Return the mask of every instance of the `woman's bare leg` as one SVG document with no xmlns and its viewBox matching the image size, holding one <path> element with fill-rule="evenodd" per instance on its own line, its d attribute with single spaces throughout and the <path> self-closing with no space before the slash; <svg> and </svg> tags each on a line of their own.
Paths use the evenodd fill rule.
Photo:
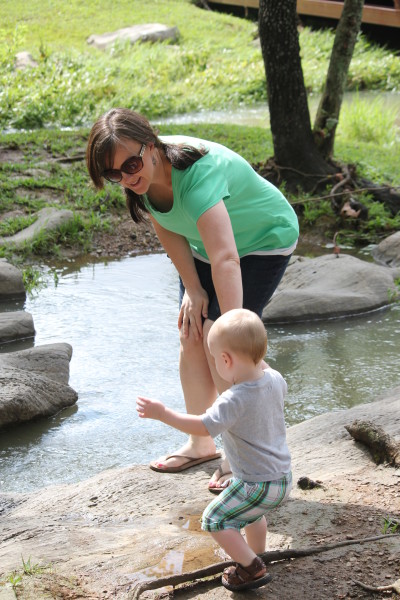
<svg viewBox="0 0 400 600">
<path fill-rule="evenodd" d="M 214 402 L 217 396 L 217 390 L 212 376 L 202 340 L 196 341 L 190 333 L 188 338 L 181 337 L 179 364 L 181 382 L 187 413 L 199 415 L 204 413 Z M 173 453 L 188 456 L 195 458 L 211 455 L 216 452 L 214 440 L 209 436 L 190 436 L 186 444 Z M 174 457 L 167 460 L 162 456 L 157 463 L 157 466 L 179 467 L 188 460 Z M 204 333 L 205 338 L 213 321 L 209 321 L 209 325 Z"/>
</svg>

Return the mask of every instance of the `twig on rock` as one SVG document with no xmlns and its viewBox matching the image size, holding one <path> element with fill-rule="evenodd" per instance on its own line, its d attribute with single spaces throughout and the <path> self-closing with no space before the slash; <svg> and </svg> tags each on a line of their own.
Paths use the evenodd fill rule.
<svg viewBox="0 0 400 600">
<path fill-rule="evenodd" d="M 132 593 L 129 597 L 130 600 L 138 600 L 141 594 L 146 591 L 168 586 L 176 586 L 183 583 L 192 582 L 202 579 L 214 576 L 220 573 L 229 566 L 236 564 L 232 561 L 224 561 L 193 571 L 176 575 L 164 577 L 142 582 L 136 585 Z M 383 534 L 378 536 L 353 540 L 347 540 L 321 546 L 314 546 L 301 549 L 291 549 L 272 551 L 266 552 L 260 555 L 265 564 L 278 561 L 304 557 L 332 550 L 340 547 L 370 542 L 395 537 L 399 537 L 400 534 Z M 210 580 L 210 585 L 216 585 L 219 579 L 215 578 Z"/>
<path fill-rule="evenodd" d="M 400 595 L 400 579 L 397 580 L 393 583 L 389 585 L 385 586 L 380 586 L 376 587 L 367 585 L 357 580 L 351 580 L 357 585 L 368 591 L 376 593 L 389 591 L 391 592 L 395 591 L 394 592 Z"/>
</svg>

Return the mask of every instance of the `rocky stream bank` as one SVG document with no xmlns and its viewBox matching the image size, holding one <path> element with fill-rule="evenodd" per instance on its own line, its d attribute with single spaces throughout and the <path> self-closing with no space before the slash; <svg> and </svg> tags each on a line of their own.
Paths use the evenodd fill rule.
<svg viewBox="0 0 400 600">
<path fill-rule="evenodd" d="M 156 473 L 143 464 L 105 471 L 86 481 L 74 484 L 48 487 L 33 493 L 0 493 L 0 599 L 43 600 L 48 599 L 133 599 L 138 585 L 145 580 L 186 573 L 227 560 L 208 535 L 200 531 L 199 518 L 210 497 L 206 484 L 216 465 L 215 461 L 174 476 Z M 375 464 L 367 447 L 355 442 L 345 428 L 356 419 L 366 419 L 380 426 L 399 443 L 400 439 L 400 388 L 396 388 L 374 402 L 322 415 L 289 428 L 288 437 L 292 454 L 295 486 L 290 501 L 271 515 L 267 540 L 268 550 L 317 548 L 321 550 L 302 557 L 276 561 L 269 566 L 274 579 L 266 587 L 247 594 L 254 598 L 285 600 L 302 597 L 316 600 L 354 598 L 398 598 L 395 583 L 400 577 L 400 537 L 387 535 L 397 530 L 400 519 L 400 470 L 394 466 Z M 297 257 L 288 275 L 286 289 L 282 286 L 276 307 L 271 303 L 267 319 L 280 312 L 286 296 L 288 312 L 297 304 L 295 294 L 301 294 L 301 306 L 315 306 L 316 291 L 323 311 L 336 310 L 341 294 L 334 294 L 329 286 L 334 273 L 348 272 L 348 279 L 339 281 L 348 296 L 340 310 L 344 310 L 350 299 L 357 304 L 367 296 L 361 286 L 365 284 L 372 293 L 367 299 L 371 306 L 383 306 L 389 288 L 395 292 L 395 279 L 398 275 L 398 234 L 393 235 L 390 258 L 392 269 L 372 265 L 367 271 L 359 270 L 351 257 L 323 257 L 321 262 Z M 135 227 L 129 220 L 116 225 L 113 235 L 94 239 L 93 255 L 113 257 L 161 250 L 149 224 Z M 217 579 L 210 578 L 200 585 L 187 583 L 180 588 L 167 587 L 142 592 L 140 598 L 165 598 L 170 597 L 216 599 L 236 596 L 220 586 Z M 35 371 L 35 380 L 40 381 L 35 354 L 43 355 L 40 345 L 35 352 L 14 356 L 20 364 L 10 364 L 10 355 L 3 355 L 2 375 L 17 367 Z M 68 382 L 69 348 L 45 348 L 51 352 L 63 350 L 64 385 Z M 295 484 L 302 476 L 320 484 L 312 489 L 302 489 Z M 15 388 L 20 380 L 10 378 L 1 384 Z M 301 276 L 310 282 L 306 298 Z M 318 265 L 316 280 L 312 282 L 313 264 Z M 324 546 L 340 543 L 336 548 L 324 551 Z M 363 543 L 353 543 L 361 539 L 379 538 Z M 329 273 L 325 289 L 323 273 Z M 380 264 L 387 264 L 381 255 Z"/>
</svg>

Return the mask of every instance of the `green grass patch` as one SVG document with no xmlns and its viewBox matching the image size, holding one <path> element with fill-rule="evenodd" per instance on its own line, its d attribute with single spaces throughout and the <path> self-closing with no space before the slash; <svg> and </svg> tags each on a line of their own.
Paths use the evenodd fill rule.
<svg viewBox="0 0 400 600">
<path fill-rule="evenodd" d="M 29 216 L 21 216 L 11 217 L 4 220 L 0 221 L 0 236 L 11 236 L 28 227 L 34 223 L 37 219 L 37 215 L 31 215 Z"/>
<path fill-rule="evenodd" d="M 384 98 L 377 96 L 378 97 L 364 99 L 361 95 L 357 93 L 351 102 L 347 103 L 342 107 L 338 129 L 338 136 L 343 135 L 348 143 L 353 143 L 357 142 L 366 143 L 372 142 L 378 144 L 387 149 L 394 146 L 397 140 L 400 140 L 400 129 L 396 123 L 399 113 L 397 107 L 391 106 L 385 106 Z"/>
<path fill-rule="evenodd" d="M 16 209 L 24 210 L 26 217 L 47 205 L 74 210 L 74 219 L 55 232 L 40 234 L 32 243 L 26 244 L 17 251 L 0 245 L 0 256 L 23 263 L 34 257 L 59 256 L 65 248 L 79 248 L 81 253 L 90 252 L 93 236 L 97 231 L 109 231 L 116 219 L 128 218 L 124 198 L 119 187 L 107 183 L 103 191 L 93 190 L 83 158 L 89 129 L 81 129 L 74 131 L 37 130 L 33 133 L 18 132 L 0 135 L 0 147 L 11 159 L 0 167 L 0 214 Z M 319 228 L 331 240 L 335 231 L 340 231 L 340 243 L 358 245 L 376 242 L 400 228 L 400 216 L 392 217 L 382 204 L 374 202 L 366 195 L 359 199 L 369 208 L 369 219 L 362 222 L 345 222 L 333 213 L 329 198 L 316 198 L 304 196 L 288 198 L 293 202 L 300 217 L 302 230 Z M 198 123 L 189 125 L 158 124 L 159 134 L 164 135 L 185 134 L 220 142 L 240 153 L 253 165 L 261 164 L 274 153 L 270 129 L 235 125 Z M 400 144 L 396 143 L 390 148 L 390 152 L 383 152 L 379 141 L 361 142 L 347 139 L 344 130 L 338 138 L 336 156 L 344 162 L 350 162 L 356 165 L 358 174 L 377 183 L 390 183 L 400 186 Z M 40 177 L 35 182 L 30 178 L 24 179 L 29 171 L 40 170 Z M 76 161 L 64 164 L 54 160 L 64 157 L 78 157 Z M 34 274 L 28 275 L 34 282 Z"/>
<path fill-rule="evenodd" d="M 265 70 L 259 45 L 255 40 L 258 25 L 247 20 L 213 11 L 202 10 L 188 0 L 136 0 L 134 4 L 134 20 L 130 18 L 133 3 L 123 0 L 106 9 L 100 1 L 79 2 L 62 0 L 44 3 L 34 0 L 28 4 L 23 0 L 4 0 L 0 5 L 0 127 L 22 129 L 89 125 L 100 114 L 113 106 L 129 107 L 144 113 L 152 120 L 162 116 L 204 109 L 220 109 L 266 101 Z M 372 45 L 360 35 L 348 75 L 348 89 L 398 90 L 400 86 L 400 57 L 389 51 Z M 131 25 L 155 21 L 179 28 L 181 35 L 177 42 L 141 43 L 133 45 L 121 41 L 104 52 L 86 44 L 89 33 L 101 34 Z M 324 85 L 334 34 L 332 30 L 314 31 L 306 27 L 300 34 L 303 69 L 307 88 L 310 92 L 319 93 Z M 14 70 L 15 53 L 22 50 L 29 51 L 39 65 L 35 68 L 19 71 Z"/>
</svg>

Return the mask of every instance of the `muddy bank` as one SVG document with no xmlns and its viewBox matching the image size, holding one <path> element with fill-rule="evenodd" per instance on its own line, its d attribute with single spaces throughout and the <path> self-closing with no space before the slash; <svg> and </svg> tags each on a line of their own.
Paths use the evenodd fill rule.
<svg viewBox="0 0 400 600">
<path fill-rule="evenodd" d="M 16 590 L 18 598 L 88 598 L 129 600 L 135 584 L 147 577 L 157 577 L 194 570 L 225 559 L 209 536 L 200 530 L 199 519 L 204 507 L 212 498 L 207 489 L 207 481 L 218 461 L 214 461 L 181 474 L 167 475 L 153 472 L 144 465 L 106 471 L 83 483 L 49 487 L 32 494 L 0 494 L 0 568 L 3 580 L 13 572 L 22 570 L 21 556 L 36 567 L 36 573 L 24 577 Z M 321 481 L 322 487 L 304 491 L 296 486 L 288 503 L 271 515 L 267 540 L 269 549 L 297 548 L 380 535 L 389 519 L 400 519 L 400 472 L 392 467 L 375 465 L 368 450 L 350 437 L 344 426 L 360 418 L 374 421 L 399 441 L 400 423 L 400 388 L 396 388 L 384 398 L 373 403 L 323 415 L 289 428 L 288 437 L 293 459 L 294 481 L 304 476 Z M 339 548 L 319 555 L 271 564 L 272 583 L 254 593 L 254 597 L 287 600 L 299 597 L 320 599 L 370 597 L 368 593 L 354 583 L 353 579 L 372 585 L 386 585 L 398 579 L 400 566 L 400 537 L 393 537 L 365 544 Z M 182 598 L 229 598 L 232 594 L 219 586 L 210 585 L 174 593 Z M 143 597 L 156 598 L 157 592 L 146 592 Z M 374 598 L 391 598 L 390 594 L 380 593 Z"/>
</svg>

